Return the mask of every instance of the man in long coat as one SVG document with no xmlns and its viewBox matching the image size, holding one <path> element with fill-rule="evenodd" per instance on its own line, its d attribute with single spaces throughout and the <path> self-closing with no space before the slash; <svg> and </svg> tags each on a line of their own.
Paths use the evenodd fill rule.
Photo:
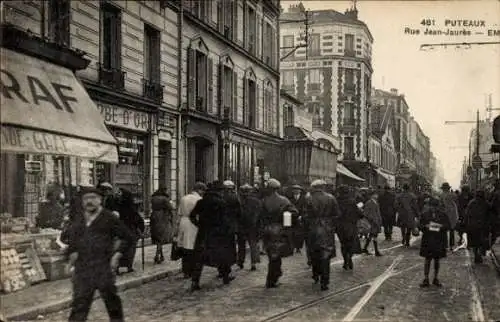
<svg viewBox="0 0 500 322">
<path fill-rule="evenodd" d="M 475 259 L 475 263 L 482 263 L 483 261 L 482 255 L 489 246 L 489 236 L 491 221 L 491 209 L 489 204 L 486 199 L 484 190 L 477 190 L 474 199 L 471 201 L 466 209 L 464 221 L 468 240 L 468 246 L 473 249 Z"/>
<path fill-rule="evenodd" d="M 385 186 L 384 191 L 380 195 L 378 199 L 380 208 L 384 230 L 385 240 L 392 240 L 392 235 L 393 227 L 395 223 L 395 210 L 394 206 L 395 202 L 395 196 L 391 190 L 389 186 Z"/>
<path fill-rule="evenodd" d="M 403 187 L 403 191 L 400 195 L 396 197 L 395 207 L 397 214 L 398 212 L 397 223 L 401 229 L 403 240 L 402 238 L 402 243 L 405 247 L 409 247 L 412 229 L 416 227 L 416 219 L 418 216 L 418 207 L 417 200 L 415 195 L 409 191 L 409 185 L 404 183 Z"/>
<path fill-rule="evenodd" d="M 451 189 L 450 185 L 446 182 L 441 185 L 442 192 L 440 198 L 441 203 L 444 208 L 445 213 L 448 215 L 449 219 L 450 226 L 449 235 L 449 246 L 451 250 L 455 244 L 455 230 L 458 220 L 457 197 L 455 193 Z"/>
<path fill-rule="evenodd" d="M 336 222 L 340 216 L 340 211 L 336 200 L 334 196 L 325 192 L 326 182 L 322 180 L 314 180 L 311 185 L 311 194 L 307 201 L 308 229 L 308 235 L 314 282 L 316 283 L 321 282 L 321 290 L 328 290 L 330 275 L 330 259 L 336 256 L 335 247 L 335 228 Z"/>
<path fill-rule="evenodd" d="M 281 266 L 283 257 L 288 257 L 293 255 L 293 227 L 284 227 L 284 213 L 289 211 L 292 215 L 292 223 L 297 216 L 298 211 L 288 199 L 278 193 L 281 187 L 280 181 L 270 178 L 266 190 L 266 195 L 263 200 L 262 224 L 263 228 L 263 238 L 264 248 L 268 257 L 268 272 L 266 282 L 266 288 L 274 288 L 278 286 L 278 280 L 282 275 L 282 271 Z"/>
<path fill-rule="evenodd" d="M 296 184 L 290 187 L 291 193 L 289 199 L 294 205 L 297 209 L 298 213 L 297 221 L 294 225 L 294 244 L 295 252 L 300 253 L 305 241 L 305 224 L 304 226 L 306 201 L 305 196 L 303 189 L 300 185 Z"/>
<path fill-rule="evenodd" d="M 205 265 L 218 268 L 219 272 L 222 276 L 224 284 L 229 284 L 233 278 L 230 276 L 231 270 L 231 266 L 236 263 L 236 249 L 234 221 L 227 209 L 227 204 L 223 196 L 224 187 L 220 182 L 216 181 L 209 186 L 202 199 L 198 201 L 190 215 L 190 219 L 194 225 L 198 228 L 193 254 L 192 285 L 191 289 L 194 291 L 200 289 L 199 282 L 203 267 Z"/>
<path fill-rule="evenodd" d="M 239 238 L 238 241 L 238 263 L 242 268 L 246 255 L 246 243 L 248 243 L 250 247 L 251 267 L 251 271 L 256 271 L 256 263 L 260 263 L 260 256 L 258 246 L 258 238 L 259 224 L 262 211 L 262 202 L 254 194 L 254 188 L 247 183 L 239 188 L 241 207 L 242 211 L 238 229 Z"/>
<path fill-rule="evenodd" d="M 367 237 L 363 251 L 364 253 L 369 254 L 368 247 L 370 242 L 373 241 L 375 256 L 382 256 L 378 248 L 378 243 L 377 239 L 378 235 L 381 231 L 382 223 L 382 217 L 380 213 L 380 209 L 378 201 L 378 195 L 376 191 L 372 190 L 368 192 L 370 199 L 366 203 L 363 210 L 365 218 L 367 219 L 370 224 L 370 232 Z"/>
</svg>

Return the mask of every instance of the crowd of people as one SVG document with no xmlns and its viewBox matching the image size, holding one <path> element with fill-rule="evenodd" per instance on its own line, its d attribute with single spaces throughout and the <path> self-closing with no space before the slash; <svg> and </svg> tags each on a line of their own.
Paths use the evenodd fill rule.
<svg viewBox="0 0 500 322">
<path fill-rule="evenodd" d="M 182 258 L 182 270 L 185 279 L 191 279 L 191 291 L 201 289 L 200 279 L 204 266 L 215 267 L 224 284 L 230 284 L 234 277 L 232 270 L 234 265 L 244 269 L 248 243 L 250 251 L 250 271 L 256 271 L 262 254 L 268 258 L 265 288 L 276 288 L 283 273 L 282 259 L 306 251 L 307 265 L 311 268 L 313 283 L 318 284 L 321 290 L 328 290 L 330 281 L 330 260 L 337 255 L 336 235 L 340 244 L 344 271 L 353 270 L 353 254 L 372 254 L 369 248 L 372 244 L 374 256 L 383 256 L 378 244 L 381 232 L 389 242 L 393 239 L 393 227 L 401 228 L 403 247 L 410 247 L 412 236 L 423 235 L 419 253 L 424 259 L 424 280 L 420 287 L 430 287 L 430 266 L 434 262 L 433 285 L 441 286 L 438 276 L 441 258 L 446 256 L 448 250 L 455 250 L 455 236 L 459 238 L 458 244 L 466 244 L 473 250 L 475 263 L 480 263 L 486 252 L 499 235 L 500 211 L 500 180 L 495 187 L 495 191 L 488 193 L 482 190 L 472 191 L 466 186 L 454 192 L 448 184 L 444 183 L 439 194 L 411 192 L 409 185 L 403 185 L 400 191 L 386 187 L 363 189 L 342 185 L 334 191 L 322 180 L 315 180 L 308 188 L 296 184 L 284 188 L 277 179 L 270 179 L 260 188 L 246 184 L 238 188 L 230 181 L 195 184 L 192 192 L 182 197 L 175 211 L 167 191 L 161 188 L 153 194 L 150 218 L 151 240 L 157 247 L 154 262 L 159 265 L 165 260 L 163 245 L 173 242 L 171 259 Z M 94 291 L 99 289 L 112 320 L 123 320 L 123 313 L 113 278 L 123 266 L 132 271 L 137 242 L 144 232 L 144 222 L 129 191 L 112 187 L 109 183 L 102 183 L 98 188 L 84 187 L 74 195 L 61 240 L 68 245 L 68 258 L 74 270 L 74 297 L 70 321 L 85 320 L 89 311 Z M 62 197 L 59 190 L 50 190 L 50 198 L 55 199 Z"/>
</svg>

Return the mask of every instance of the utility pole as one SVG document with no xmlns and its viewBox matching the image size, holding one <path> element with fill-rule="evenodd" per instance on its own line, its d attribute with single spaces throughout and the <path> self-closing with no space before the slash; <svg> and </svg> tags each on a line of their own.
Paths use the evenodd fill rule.
<svg viewBox="0 0 500 322">
<path fill-rule="evenodd" d="M 292 46 L 280 47 L 280 50 L 285 49 L 290 49 L 290 52 L 289 52 L 279 59 L 282 61 L 294 54 L 297 49 L 306 47 L 306 61 L 308 58 L 308 48 L 309 42 L 310 26 L 312 23 L 310 19 L 310 11 L 306 10 L 305 10 L 301 12 L 304 14 L 305 18 L 303 19 L 283 19 L 279 20 L 280 24 L 291 23 L 304 23 L 305 27 L 304 43 L 298 44 L 300 45 Z"/>
<path fill-rule="evenodd" d="M 476 161 L 481 161 L 479 154 L 480 150 L 479 147 L 480 143 L 479 130 L 480 125 L 479 114 L 479 110 L 477 110 L 476 127 L 476 137 L 475 158 Z M 479 188 L 480 184 L 480 172 L 481 166 L 476 165 L 475 168 L 476 174 L 475 172 L 476 178 L 476 190 Z"/>
</svg>

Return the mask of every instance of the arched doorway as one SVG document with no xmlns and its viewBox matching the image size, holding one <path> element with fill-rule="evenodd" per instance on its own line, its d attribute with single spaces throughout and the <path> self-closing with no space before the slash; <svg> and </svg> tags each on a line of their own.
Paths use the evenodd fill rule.
<svg viewBox="0 0 500 322">
<path fill-rule="evenodd" d="M 203 137 L 197 136 L 188 139 L 188 191 L 192 188 L 195 182 L 200 181 L 206 183 L 214 180 L 213 174 L 209 173 L 211 168 L 212 170 L 214 161 L 214 143 Z"/>
</svg>

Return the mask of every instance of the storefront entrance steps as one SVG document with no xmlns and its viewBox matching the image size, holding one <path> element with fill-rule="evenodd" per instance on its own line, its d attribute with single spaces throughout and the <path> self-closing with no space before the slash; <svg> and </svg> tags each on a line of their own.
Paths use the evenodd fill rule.
<svg viewBox="0 0 500 322">
<path fill-rule="evenodd" d="M 0 295 L 0 316 L 8 321 L 23 320 L 36 320 L 38 316 L 66 309 L 70 306 L 72 297 L 72 287 L 70 279 L 62 279 L 64 280 L 46 281 L 16 292 Z M 143 284 L 162 279 L 180 273 L 180 261 L 169 261 L 170 255 L 171 245 L 164 245 L 164 252 L 166 259 L 162 264 L 154 264 L 154 258 L 156 250 L 156 246 L 151 244 L 145 247 L 145 260 L 144 271 L 142 271 L 142 261 L 141 248 L 138 246 L 134 264 L 135 272 L 123 274 L 117 277 L 117 286 L 119 291 L 123 291 L 127 289 L 137 287 Z M 99 292 L 96 292 L 96 298 L 99 297 Z M 122 268 L 123 273 L 126 268 Z"/>
</svg>

